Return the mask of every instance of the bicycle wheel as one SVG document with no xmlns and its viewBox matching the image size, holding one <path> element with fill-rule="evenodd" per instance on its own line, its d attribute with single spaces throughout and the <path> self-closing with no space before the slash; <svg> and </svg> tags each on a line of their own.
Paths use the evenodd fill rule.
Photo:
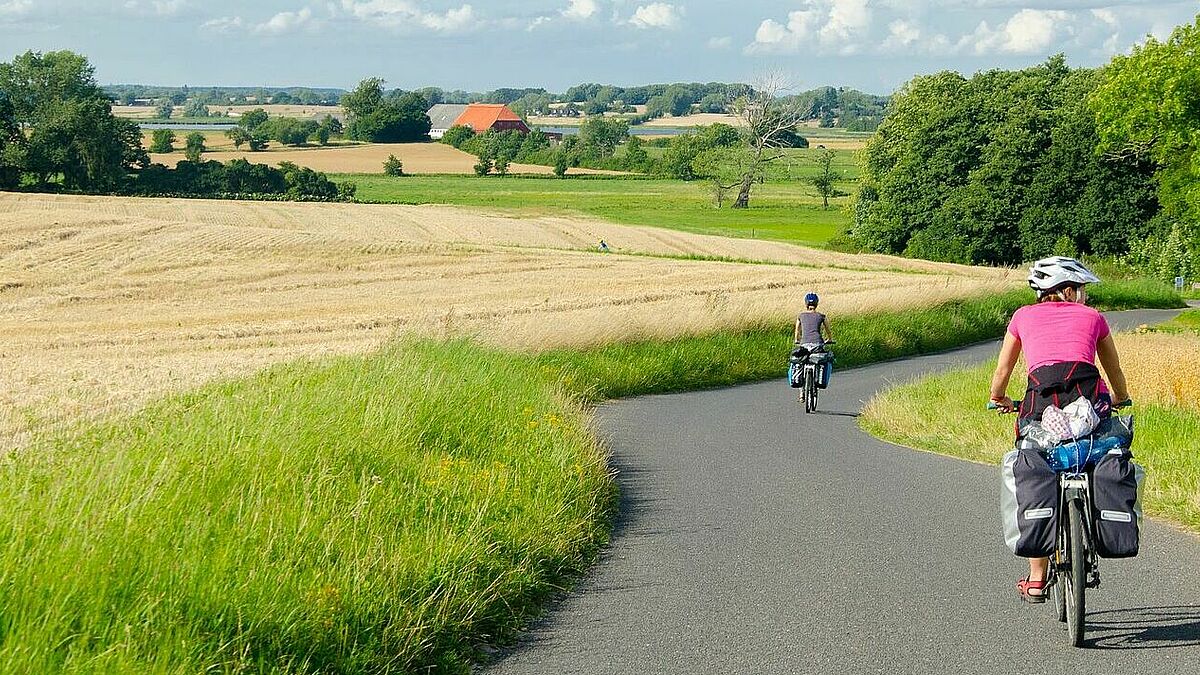
<svg viewBox="0 0 1200 675">
<path fill-rule="evenodd" d="M 1064 577 L 1065 610 L 1069 641 L 1072 646 L 1079 647 L 1083 645 L 1085 626 L 1085 597 L 1087 560 L 1084 545 L 1084 523 L 1080 499 L 1071 499 L 1068 506 L 1068 553 L 1070 569 Z"/>
<path fill-rule="evenodd" d="M 805 384 L 806 412 L 811 413 L 816 411 L 817 391 L 817 386 L 815 369 L 811 367 L 806 367 Z"/>
</svg>

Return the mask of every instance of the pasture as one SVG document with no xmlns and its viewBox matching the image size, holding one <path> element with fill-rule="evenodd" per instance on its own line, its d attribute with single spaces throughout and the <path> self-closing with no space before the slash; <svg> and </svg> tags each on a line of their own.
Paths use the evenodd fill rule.
<svg viewBox="0 0 1200 675">
<path fill-rule="evenodd" d="M 830 313 L 845 314 L 923 306 L 1012 285 L 1006 272 L 886 257 L 840 254 L 773 242 L 719 238 L 568 216 L 509 217 L 436 206 L 271 203 L 3 194 L 0 198 L 0 327 L 6 368 L 0 374 L 0 445 L 19 445 L 31 429 L 134 407 L 160 395 L 299 358 L 365 352 L 404 334 L 440 337 L 469 336 L 505 349 L 536 351 L 643 338 L 667 338 L 764 323 L 786 324 L 806 291 L 817 289 Z M 613 255 L 594 252 L 600 238 L 613 245 Z"/>
<path fill-rule="evenodd" d="M 754 187 L 749 210 L 715 209 L 710 188 L 705 183 L 660 179 L 542 179 L 510 177 L 417 176 L 394 178 L 378 175 L 337 175 L 330 178 L 355 182 L 358 186 L 357 200 L 371 202 L 407 204 L 449 204 L 481 208 L 521 217 L 544 215 L 598 218 L 623 224 L 652 226 L 693 233 L 783 241 L 820 247 L 851 224 L 847 197 L 833 199 L 828 210 L 823 209 L 814 188 L 802 181 L 772 182 Z"/>
</svg>

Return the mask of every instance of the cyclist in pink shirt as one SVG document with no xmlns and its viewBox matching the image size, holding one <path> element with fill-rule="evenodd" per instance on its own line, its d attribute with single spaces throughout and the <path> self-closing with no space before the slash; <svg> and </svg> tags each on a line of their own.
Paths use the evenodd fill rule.
<svg viewBox="0 0 1200 675">
<path fill-rule="evenodd" d="M 1033 372 L 1060 364 L 1095 364 L 1097 357 L 1112 386 L 1112 395 L 1101 377 L 1096 382 L 1098 395 L 1093 402 L 1099 416 L 1105 417 L 1111 413 L 1113 397 L 1123 405 L 1129 404 L 1126 380 L 1121 368 L 1117 350 L 1105 318 L 1096 310 L 1086 306 L 1087 296 L 1086 285 L 1100 280 L 1078 260 L 1062 257 L 1053 257 L 1037 261 L 1032 266 L 1028 280 L 1038 297 L 1038 303 L 1017 310 L 1010 321 L 990 388 L 990 399 L 1003 413 L 1017 410 L 1016 404 L 1006 393 L 1010 379 L 1019 357 L 1024 354 L 1031 382 L 1036 381 Z M 1029 558 L 1029 575 L 1018 582 L 1017 587 L 1025 601 L 1037 603 L 1044 602 L 1048 567 L 1048 558 Z M 1022 416 L 1032 415 L 1031 397 L 1027 396 L 1020 409 Z"/>
</svg>

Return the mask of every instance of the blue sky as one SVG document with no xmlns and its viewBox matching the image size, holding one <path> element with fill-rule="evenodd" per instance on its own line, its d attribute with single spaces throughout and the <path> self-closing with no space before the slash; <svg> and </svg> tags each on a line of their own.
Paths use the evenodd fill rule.
<svg viewBox="0 0 1200 675">
<path fill-rule="evenodd" d="M 384 76 L 391 87 L 437 86 L 480 91 L 505 86 L 542 86 L 556 92 L 583 81 L 628 85 L 674 81 L 750 81 L 757 73 L 782 71 L 802 89 L 831 83 L 887 94 L 914 75 L 948 68 L 971 74 L 979 69 L 1023 67 L 1063 51 L 1073 65 L 1098 65 L 1151 34 L 1165 37 L 1175 25 L 1192 22 L 1200 11 L 1200 1 L 1077 0 L 396 0 L 0 0 L 0 60 L 27 50 L 71 49 L 89 56 L 102 83 L 351 87 L 365 76 Z"/>
</svg>

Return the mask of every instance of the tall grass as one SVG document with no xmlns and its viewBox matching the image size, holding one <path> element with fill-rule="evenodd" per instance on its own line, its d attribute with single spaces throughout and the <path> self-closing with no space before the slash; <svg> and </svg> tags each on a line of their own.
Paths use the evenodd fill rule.
<svg viewBox="0 0 1200 675">
<path fill-rule="evenodd" d="M 170 398 L 135 416 L 31 448 L 3 462 L 0 490 L 0 671 L 11 673 L 411 672 L 426 668 L 464 670 L 475 640 L 499 640 L 567 575 L 580 571 L 606 536 L 605 517 L 615 495 L 603 455 L 592 438 L 589 419 L 549 378 L 519 360 L 461 343 L 405 343 L 372 356 L 276 367 L 253 377 Z"/>
</svg>

